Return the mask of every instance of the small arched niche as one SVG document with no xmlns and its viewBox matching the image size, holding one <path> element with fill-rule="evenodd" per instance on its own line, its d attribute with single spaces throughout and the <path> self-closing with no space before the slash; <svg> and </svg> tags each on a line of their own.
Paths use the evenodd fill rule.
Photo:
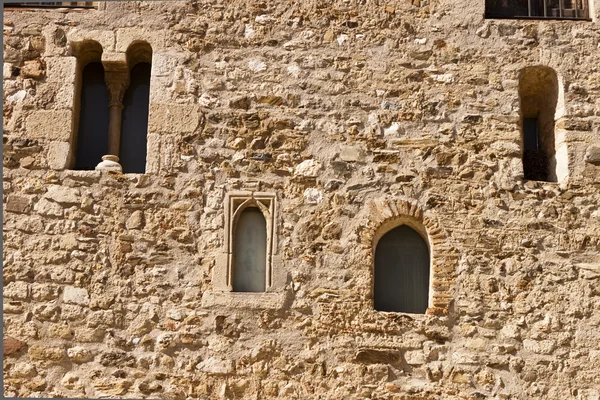
<svg viewBox="0 0 600 400">
<path fill-rule="evenodd" d="M 77 170 L 93 170 L 108 150 L 108 131 L 109 121 L 108 94 L 104 74 L 104 68 L 101 62 L 102 48 L 98 42 L 89 40 L 72 44 L 72 52 L 77 59 L 76 91 L 74 107 L 75 122 L 74 126 L 77 133 L 72 139 L 75 156 L 74 162 L 69 163 Z"/>
<path fill-rule="evenodd" d="M 374 306 L 377 311 L 400 312 L 418 314 L 424 314 L 429 306 L 430 276 L 430 253 L 428 243 L 419 232 L 407 225 L 400 225 L 390 230 L 380 237 L 375 247 L 374 274 Z"/>
<path fill-rule="evenodd" d="M 128 48 L 126 53 L 127 61 L 130 71 L 130 83 L 123 99 L 124 110 L 122 116 L 119 159 L 124 173 L 145 173 L 147 150 L 147 140 L 151 71 L 152 47 L 146 42 L 133 42 Z"/>
<path fill-rule="evenodd" d="M 557 170 L 555 130 L 555 117 L 559 91 L 559 82 L 556 72 L 551 68 L 543 66 L 525 67 L 520 73 L 519 82 L 519 94 L 521 113 L 521 123 L 524 179 L 529 180 L 553 182 L 557 181 Z"/>
<path fill-rule="evenodd" d="M 266 292 L 267 264 L 267 222 L 263 213 L 258 207 L 249 206 L 244 208 L 236 219 L 234 227 L 232 280 L 233 292 Z"/>
</svg>

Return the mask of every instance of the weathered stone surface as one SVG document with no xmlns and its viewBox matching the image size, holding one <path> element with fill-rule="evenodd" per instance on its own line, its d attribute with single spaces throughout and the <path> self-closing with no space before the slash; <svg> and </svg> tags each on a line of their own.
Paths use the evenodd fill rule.
<svg viewBox="0 0 600 400">
<path fill-rule="evenodd" d="M 5 206 L 5 210 L 9 212 L 20 213 L 28 213 L 31 209 L 31 199 L 26 196 L 12 194 L 7 196 L 7 201 Z"/>
<path fill-rule="evenodd" d="M 70 144 L 67 142 L 53 142 L 48 144 L 48 165 L 51 169 L 58 170 L 63 170 L 69 166 L 69 162 Z"/>
<path fill-rule="evenodd" d="M 64 187 L 59 185 L 49 185 L 47 193 L 44 194 L 44 198 L 55 202 L 64 206 L 80 204 L 81 202 L 79 189 L 73 188 Z"/>
<path fill-rule="evenodd" d="M 377 399 L 598 399 L 599 374 L 600 225 L 597 127 L 600 123 L 597 23 L 484 19 L 486 1 L 409 1 L 259 2 L 247 0 L 195 2 L 100 2 L 97 9 L 4 9 L 4 197 L 3 242 L 5 334 L 28 344 L 5 358 L 4 385 L 9 397 L 220 399 Z M 145 174 L 71 171 L 81 142 L 78 132 L 81 65 L 103 59 L 108 70 L 141 57 L 152 64 Z M 426 240 L 430 256 L 429 303 L 425 315 L 374 311 L 374 261 L 380 236 L 402 223 L 414 228 Z M 232 192 L 245 192 L 245 206 L 262 208 L 270 238 L 265 293 L 230 292 L 235 272 L 235 209 L 242 203 L 226 200 Z M 537 115 L 556 96 L 556 103 L 539 126 L 550 138 L 558 183 L 524 179 L 522 117 Z M 534 81 L 522 80 L 526 67 L 537 67 Z M 528 86 L 548 96 L 531 99 Z M 262 192 L 276 194 L 271 203 Z"/>
<path fill-rule="evenodd" d="M 196 369 L 209 374 L 222 375 L 232 374 L 234 372 L 235 366 L 234 362 L 231 360 L 225 360 L 211 357 L 197 364 Z"/>
<path fill-rule="evenodd" d="M 21 349 L 27 345 L 28 344 L 24 342 L 16 339 L 10 336 L 5 335 L 3 339 L 3 352 L 4 356 L 9 356 L 17 352 Z"/>
<path fill-rule="evenodd" d="M 588 147 L 586 151 L 585 158 L 586 162 L 593 164 L 600 164 L 600 145 L 593 145 L 589 147 Z"/>
<path fill-rule="evenodd" d="M 312 159 L 304 161 L 296 166 L 295 170 L 295 174 L 306 177 L 316 177 L 321 169 L 321 165 L 319 162 Z"/>
<path fill-rule="evenodd" d="M 24 133 L 25 137 L 32 138 L 43 138 L 48 140 L 63 141 L 67 141 L 71 138 L 72 124 L 72 112 L 68 110 L 39 110 L 28 115 L 25 125 L 26 128 Z"/>
<path fill-rule="evenodd" d="M 70 286 L 64 287 L 63 296 L 63 300 L 65 303 L 83 305 L 88 305 L 90 301 L 89 295 L 87 290 L 83 288 L 78 288 Z"/>
</svg>

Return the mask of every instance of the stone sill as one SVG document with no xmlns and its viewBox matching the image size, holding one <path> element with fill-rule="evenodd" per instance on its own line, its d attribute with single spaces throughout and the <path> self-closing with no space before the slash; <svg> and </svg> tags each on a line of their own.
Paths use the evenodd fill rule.
<svg viewBox="0 0 600 400">
<path fill-rule="evenodd" d="M 255 309 L 259 310 L 268 309 L 276 310 L 284 308 L 289 297 L 288 292 L 272 292 L 262 293 L 240 292 L 206 291 L 202 297 L 202 308 L 211 308 L 216 307 L 223 308 L 246 309 Z"/>
</svg>

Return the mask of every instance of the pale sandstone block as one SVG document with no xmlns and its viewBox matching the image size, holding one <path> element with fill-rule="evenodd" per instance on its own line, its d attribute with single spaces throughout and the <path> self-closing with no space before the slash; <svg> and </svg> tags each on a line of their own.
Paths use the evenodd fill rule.
<svg viewBox="0 0 600 400">
<path fill-rule="evenodd" d="M 104 51 L 114 51 L 115 43 L 115 34 L 113 31 L 95 30 L 81 30 L 76 28 L 72 30 L 67 33 L 67 41 L 72 43 L 73 42 L 80 42 L 88 40 L 92 40 L 98 42 L 102 47 Z"/>
<path fill-rule="evenodd" d="M 86 289 L 73 287 L 68 285 L 64 290 L 63 295 L 63 301 L 66 303 L 82 305 L 88 305 L 90 300 L 88 292 Z"/>
<path fill-rule="evenodd" d="M 202 118 L 202 114 L 199 105 L 195 104 L 165 105 L 167 104 L 151 104 L 149 114 L 148 131 L 156 133 L 160 132 L 171 133 L 189 133 L 193 132 L 197 129 Z"/>
<path fill-rule="evenodd" d="M 74 205 L 80 204 L 80 194 L 79 189 L 75 188 L 71 188 L 58 185 L 50 185 L 46 194 L 44 194 L 43 198 L 50 200 L 65 206 Z"/>
<path fill-rule="evenodd" d="M 75 82 L 77 65 L 77 59 L 74 57 L 49 57 L 45 59 L 47 71 L 46 76 L 47 82 L 59 82 L 63 84 L 74 84 Z"/>
<path fill-rule="evenodd" d="M 26 125 L 25 136 L 28 138 L 35 138 L 62 141 L 69 141 L 70 139 L 72 128 L 72 111 L 68 110 L 40 110 L 29 115 L 26 120 Z"/>
<path fill-rule="evenodd" d="M 69 162 L 70 148 L 70 144 L 67 142 L 51 142 L 48 146 L 48 152 L 47 156 L 48 162 L 49 167 L 54 170 L 62 170 L 68 168 Z"/>
<path fill-rule="evenodd" d="M 129 46 L 134 42 L 144 41 L 150 44 L 153 50 L 164 47 L 165 35 L 163 31 L 153 31 L 145 29 L 135 28 L 125 28 L 121 29 L 118 29 L 116 33 L 116 45 L 115 50 L 119 52 L 126 52 Z"/>
</svg>

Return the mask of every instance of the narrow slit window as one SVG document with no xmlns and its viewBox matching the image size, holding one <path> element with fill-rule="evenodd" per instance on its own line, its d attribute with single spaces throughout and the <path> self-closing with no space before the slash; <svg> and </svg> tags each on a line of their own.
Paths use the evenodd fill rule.
<svg viewBox="0 0 600 400">
<path fill-rule="evenodd" d="M 150 86 L 151 65 L 148 63 L 140 62 L 131 69 L 129 87 L 126 92 L 123 101 L 124 109 L 122 119 L 119 159 L 124 173 L 144 173 L 145 169 L 147 152 L 147 140 Z"/>
<path fill-rule="evenodd" d="M 553 182 L 557 182 L 557 168 L 555 132 L 555 116 L 558 98 L 558 79 L 556 73 L 551 68 L 542 66 L 526 67 L 521 73 L 519 81 L 519 93 L 521 112 L 523 148 L 523 163 L 524 179 L 529 180 Z"/>
<path fill-rule="evenodd" d="M 416 231 L 406 225 L 402 225 L 386 233 L 377 244 L 375 252 L 374 279 L 374 307 L 378 311 L 403 312 L 407 313 L 424 314 L 428 308 L 429 296 L 430 257 L 427 243 Z"/>
<path fill-rule="evenodd" d="M 266 292 L 266 287 L 267 243 L 267 225 L 266 220 L 262 212 L 257 207 L 248 207 L 242 211 L 235 225 L 232 278 L 233 278 L 233 291 L 238 292 Z"/>
<path fill-rule="evenodd" d="M 76 170 L 94 170 L 99 161 L 108 152 L 108 127 L 109 123 L 108 94 L 105 82 L 103 65 L 99 62 L 90 62 L 83 68 L 81 82 L 80 112 L 75 167 Z"/>
</svg>

